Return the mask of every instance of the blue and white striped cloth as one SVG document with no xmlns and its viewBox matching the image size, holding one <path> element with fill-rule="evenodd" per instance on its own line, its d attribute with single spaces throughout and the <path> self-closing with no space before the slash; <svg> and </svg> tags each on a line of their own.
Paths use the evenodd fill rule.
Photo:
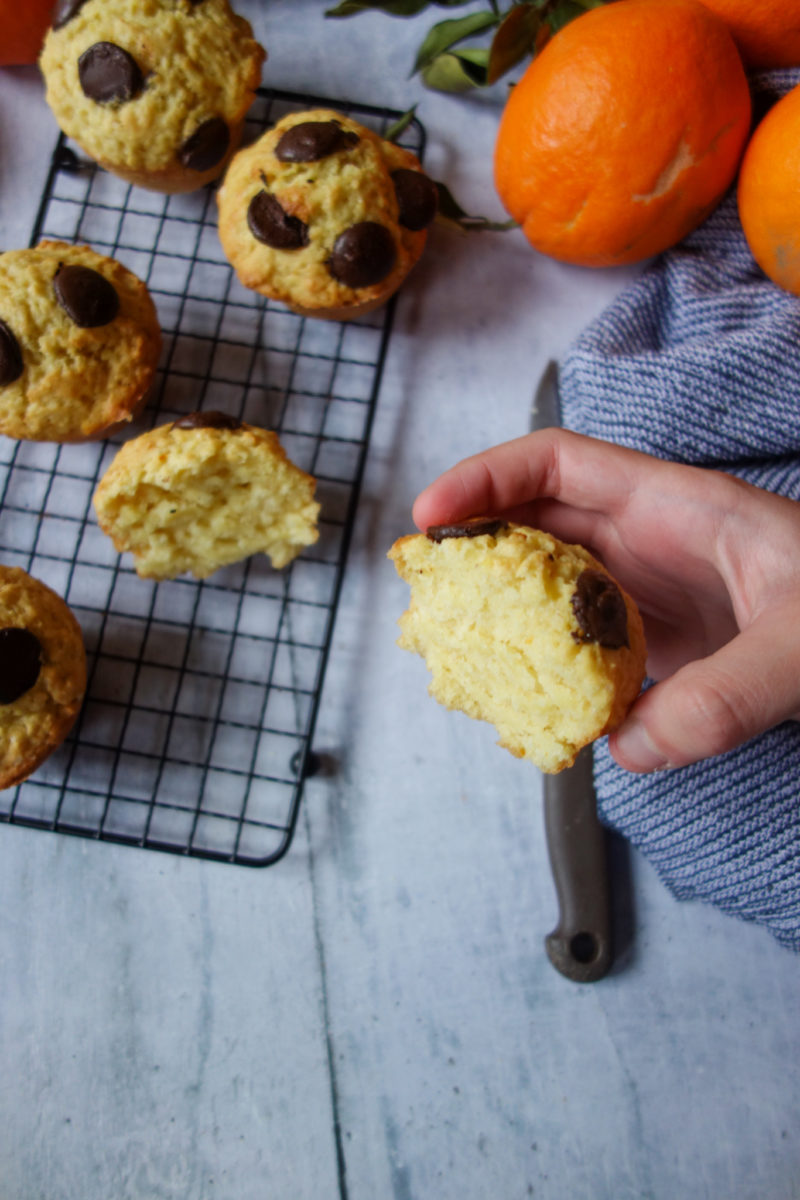
<svg viewBox="0 0 800 1200">
<path fill-rule="evenodd" d="M 725 470 L 762 487 L 800 501 L 800 301 L 766 279 L 752 258 L 739 222 L 734 190 L 705 223 L 677 247 L 663 255 L 577 338 L 560 367 L 562 418 L 566 427 L 667 459 Z M 642 776 L 625 772 L 613 762 L 604 739 L 595 745 L 595 781 L 601 818 L 641 850 L 677 898 L 704 900 L 737 917 L 765 925 L 784 946 L 800 952 L 800 724 L 787 722 L 730 753 L 684 768 Z M 752 77 L 754 107 L 782 95 L 800 81 L 800 71 L 781 71 Z"/>
</svg>

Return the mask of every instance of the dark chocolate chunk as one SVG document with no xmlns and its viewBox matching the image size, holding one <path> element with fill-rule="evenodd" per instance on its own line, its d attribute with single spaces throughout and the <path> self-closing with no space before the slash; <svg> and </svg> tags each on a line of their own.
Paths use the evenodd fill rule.
<svg viewBox="0 0 800 1200">
<path fill-rule="evenodd" d="M 37 680 L 41 669 L 41 646 L 35 635 L 25 628 L 8 627 L 0 629 L 0 706 L 13 703 L 33 687 Z"/>
<path fill-rule="evenodd" d="M 626 607 L 624 599 L 616 583 L 602 572 L 587 567 L 578 577 L 572 600 L 572 607 L 581 632 L 573 631 L 572 637 L 578 642 L 597 642 L 601 647 L 614 649 L 629 645 Z"/>
<path fill-rule="evenodd" d="M 506 527 L 506 522 L 500 518 L 488 517 L 472 517 L 456 523 L 429 526 L 425 532 L 428 539 L 438 543 L 446 539 L 467 537 L 472 538 L 484 535 L 495 535 Z"/>
<path fill-rule="evenodd" d="M 275 149 L 275 155 L 281 162 L 308 162 L 317 161 L 341 150 L 348 149 L 360 140 L 355 132 L 345 130 L 337 121 L 309 121 L 294 125 L 282 135 Z"/>
<path fill-rule="evenodd" d="M 343 231 L 337 238 L 327 265 L 332 276 L 339 282 L 352 288 L 362 288 L 376 284 L 390 274 L 396 261 L 396 248 L 394 240 L 388 228 L 378 222 L 366 221 L 356 224 Z"/>
<path fill-rule="evenodd" d="M 438 207 L 438 190 L 436 184 L 423 172 L 407 168 L 400 168 L 391 173 L 391 177 L 393 181 L 399 210 L 398 218 L 401 225 L 413 231 L 420 231 L 433 221 Z"/>
<path fill-rule="evenodd" d="M 6 322 L 0 319 L 0 387 L 8 384 L 19 378 L 23 370 L 23 361 L 19 344 L 14 334 Z"/>
<path fill-rule="evenodd" d="M 236 418 L 222 412 L 213 410 L 188 413 L 172 424 L 172 429 L 187 429 L 185 430 L 208 428 L 226 429 L 235 431 L 242 428 L 242 422 Z"/>
<path fill-rule="evenodd" d="M 58 302 L 75 324 L 82 328 L 93 328 L 108 325 L 119 313 L 119 297 L 113 285 L 100 273 L 86 266 L 74 264 L 61 264 L 54 277 L 53 284 Z"/>
<path fill-rule="evenodd" d="M 57 31 L 69 22 L 78 12 L 86 2 L 86 0 L 58 0 L 52 15 L 52 28 Z"/>
<path fill-rule="evenodd" d="M 120 46 L 110 42 L 98 42 L 89 47 L 78 59 L 78 71 L 81 87 L 86 97 L 99 103 L 123 102 L 131 100 L 143 87 L 143 77 L 139 66 L 130 54 Z"/>
<path fill-rule="evenodd" d="M 292 250 L 307 246 L 309 241 L 308 228 L 303 221 L 286 213 L 277 198 L 266 190 L 261 190 L 253 198 L 248 207 L 247 220 L 250 231 L 257 240 L 275 249 Z"/>
<path fill-rule="evenodd" d="M 221 162 L 227 153 L 230 145 L 230 131 L 226 122 L 220 117 L 213 117 L 202 123 L 189 138 L 185 140 L 179 150 L 179 159 L 182 165 L 188 169 L 200 172 L 209 170 Z"/>
</svg>

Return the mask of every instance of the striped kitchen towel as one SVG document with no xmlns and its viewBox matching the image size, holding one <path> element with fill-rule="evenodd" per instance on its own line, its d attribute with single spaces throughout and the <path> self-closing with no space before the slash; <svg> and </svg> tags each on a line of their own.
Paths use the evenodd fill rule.
<svg viewBox="0 0 800 1200">
<path fill-rule="evenodd" d="M 568 428 L 664 458 L 724 470 L 762 487 L 800 501 L 800 301 L 766 279 L 754 261 L 740 227 L 734 189 L 705 223 L 677 247 L 661 256 L 578 337 L 561 364 L 560 383 L 563 422 Z M 612 761 L 605 739 L 595 745 L 595 778 L 600 816 L 641 850 L 677 898 L 704 900 L 737 917 L 762 924 L 785 946 L 800 952 L 800 724 L 787 722 L 729 753 L 683 768 L 641 776 L 624 771 Z M 755 110 L 760 111 L 800 81 L 800 70 L 763 73 L 751 79 Z"/>
</svg>

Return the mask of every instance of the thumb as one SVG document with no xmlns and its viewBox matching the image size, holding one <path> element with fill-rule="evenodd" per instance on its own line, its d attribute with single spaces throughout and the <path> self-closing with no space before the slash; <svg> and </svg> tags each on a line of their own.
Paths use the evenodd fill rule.
<svg viewBox="0 0 800 1200">
<path fill-rule="evenodd" d="M 788 612 L 783 623 L 773 614 L 765 614 L 712 656 L 686 664 L 672 676 L 642 694 L 621 726 L 609 737 L 609 749 L 618 764 L 629 771 L 648 772 L 661 768 L 683 766 L 727 751 L 787 719 L 796 719 L 800 713 L 800 647 L 791 629 Z"/>
</svg>

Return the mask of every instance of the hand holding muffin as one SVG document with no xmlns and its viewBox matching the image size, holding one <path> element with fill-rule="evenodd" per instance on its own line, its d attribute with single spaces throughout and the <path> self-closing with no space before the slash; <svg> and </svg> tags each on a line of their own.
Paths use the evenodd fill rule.
<svg viewBox="0 0 800 1200">
<path fill-rule="evenodd" d="M 684 765 L 723 753 L 781 722 L 800 719 L 800 646 L 795 633 L 800 588 L 800 503 L 762 490 L 721 472 L 659 460 L 649 455 L 564 430 L 546 429 L 493 448 L 460 463 L 437 479 L 416 500 L 413 517 L 421 528 L 483 512 L 545 528 L 557 537 L 589 548 L 634 599 L 642 615 L 647 642 L 647 674 L 658 684 L 643 691 L 609 741 L 610 752 L 622 767 L 639 772 Z"/>
</svg>

